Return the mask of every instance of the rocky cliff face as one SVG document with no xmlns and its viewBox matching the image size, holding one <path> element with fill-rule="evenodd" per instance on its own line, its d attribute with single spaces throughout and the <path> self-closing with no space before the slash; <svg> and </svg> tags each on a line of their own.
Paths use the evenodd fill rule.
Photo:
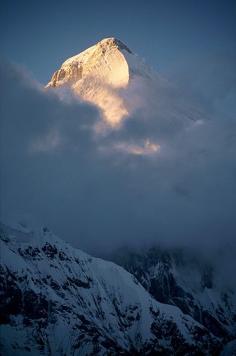
<svg viewBox="0 0 236 356">
<path fill-rule="evenodd" d="M 176 307 L 160 303 L 153 299 L 133 275 L 113 263 L 92 257 L 68 245 L 56 237 L 46 228 L 37 233 L 30 231 L 14 229 L 1 225 L 1 249 L 0 282 L 1 304 L 1 352 L 5 355 L 152 355 L 209 355 L 218 354 L 222 346 L 222 337 L 212 335 L 209 330 Z"/>
<path fill-rule="evenodd" d="M 156 300 L 162 303 L 178 306 L 183 312 L 202 324 L 214 335 L 221 338 L 225 343 L 236 337 L 236 315 L 235 292 L 232 288 L 222 286 L 217 279 L 217 272 L 214 268 L 214 265 L 205 259 L 192 254 L 188 251 L 180 250 L 167 250 L 155 247 L 149 250 L 143 251 L 128 251 L 122 249 L 113 256 L 113 260 L 134 275 L 144 287 Z"/>
</svg>

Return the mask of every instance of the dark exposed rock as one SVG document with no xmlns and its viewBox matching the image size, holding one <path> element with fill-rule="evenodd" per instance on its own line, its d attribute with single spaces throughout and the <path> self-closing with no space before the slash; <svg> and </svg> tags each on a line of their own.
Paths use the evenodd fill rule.
<svg viewBox="0 0 236 356">
<path fill-rule="evenodd" d="M 213 314 L 204 309 L 193 290 L 189 286 L 185 284 L 180 285 L 178 277 L 174 274 L 176 270 L 183 268 L 187 266 L 196 268 L 200 276 L 199 293 L 203 293 L 214 288 L 214 269 L 208 264 L 199 264 L 196 260 L 188 258 L 184 255 L 182 250 L 167 251 L 155 247 L 151 249 L 143 252 L 129 252 L 122 250 L 114 255 L 112 258 L 115 262 L 121 265 L 136 277 L 141 284 L 149 291 L 156 300 L 162 303 L 175 305 L 179 307 L 184 313 L 189 315 L 202 324 L 211 332 L 218 337 L 223 338 L 226 342 L 233 337 L 230 330 L 233 330 L 233 311 L 231 311 L 231 306 L 229 302 L 229 294 L 225 293 L 221 296 L 221 305 L 213 306 Z M 229 322 L 229 314 L 231 318 Z M 229 329 L 229 324 L 232 327 Z"/>
<path fill-rule="evenodd" d="M 47 257 L 53 258 L 58 252 L 56 246 L 54 246 L 50 244 L 47 242 L 42 248 L 43 251 Z"/>
</svg>

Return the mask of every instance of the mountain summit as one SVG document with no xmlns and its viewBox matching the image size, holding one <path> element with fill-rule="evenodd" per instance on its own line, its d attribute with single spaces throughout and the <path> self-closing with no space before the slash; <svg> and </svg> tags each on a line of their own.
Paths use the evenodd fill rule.
<svg viewBox="0 0 236 356">
<path fill-rule="evenodd" d="M 46 87 L 51 88 L 70 87 L 72 91 L 83 99 L 97 105 L 102 111 L 105 121 L 112 126 L 118 125 L 124 117 L 128 115 L 128 110 L 124 100 L 120 92 L 122 89 L 127 88 L 134 76 L 151 77 L 151 71 L 138 56 L 134 54 L 126 45 L 116 38 L 110 38 L 106 38 L 82 52 L 66 60 L 62 65 L 53 75 Z"/>
</svg>

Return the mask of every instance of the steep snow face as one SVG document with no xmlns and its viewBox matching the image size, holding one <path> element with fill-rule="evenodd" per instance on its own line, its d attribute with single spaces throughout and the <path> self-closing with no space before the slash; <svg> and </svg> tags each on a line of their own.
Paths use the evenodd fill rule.
<svg viewBox="0 0 236 356">
<path fill-rule="evenodd" d="M 159 303 L 153 299 L 131 274 L 113 263 L 92 257 L 68 245 L 56 237 L 46 227 L 38 233 L 24 230 L 20 231 L 1 225 L 0 291 L 1 295 L 1 350 L 4 355 L 49 355 L 127 355 L 172 354 L 180 355 L 189 354 L 195 355 L 204 350 L 204 355 L 213 354 L 221 347 L 218 339 L 213 336 L 201 325 L 188 316 L 183 314 L 177 307 Z"/>
<path fill-rule="evenodd" d="M 126 87 L 129 80 L 129 68 L 123 52 L 132 53 L 129 49 L 119 41 L 113 38 L 108 38 L 89 48 L 81 53 L 66 60 L 59 71 L 55 73 L 51 81 L 53 86 L 62 85 L 68 81 L 79 80 L 83 77 L 90 76 L 96 77 L 96 79 L 101 81 L 114 88 Z"/>
<path fill-rule="evenodd" d="M 151 71 L 137 55 L 133 54 L 129 48 L 120 41 L 114 38 L 106 38 L 81 53 L 66 60 L 62 65 L 60 69 L 55 72 L 46 88 L 55 88 L 68 86 L 83 99 L 95 104 L 101 108 L 105 120 L 113 127 L 118 126 L 121 122 L 128 114 L 128 107 L 125 102 L 124 98 L 120 95 L 120 91 L 128 86 L 134 75 L 146 77 L 152 77 Z"/>
<path fill-rule="evenodd" d="M 217 273 L 214 269 L 213 265 L 203 259 L 197 258 L 196 255 L 191 255 L 189 251 L 177 250 L 166 250 L 158 248 L 153 248 L 146 251 L 125 251 L 122 249 L 114 255 L 112 259 L 132 273 L 157 301 L 177 306 L 185 313 L 192 316 L 196 320 L 205 326 L 211 332 L 216 336 L 221 337 L 226 342 L 231 339 L 236 337 L 236 304 L 235 291 L 217 282 Z"/>
</svg>

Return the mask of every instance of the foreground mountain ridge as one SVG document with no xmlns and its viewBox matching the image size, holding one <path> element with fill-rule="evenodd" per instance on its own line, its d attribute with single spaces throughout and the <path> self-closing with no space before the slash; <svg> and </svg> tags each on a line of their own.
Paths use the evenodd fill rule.
<svg viewBox="0 0 236 356">
<path fill-rule="evenodd" d="M 222 346 L 221 339 L 216 337 L 201 324 L 193 320 L 190 316 L 183 314 L 179 308 L 157 302 L 141 285 L 135 277 L 114 263 L 91 257 L 79 250 L 73 248 L 55 236 L 45 227 L 40 233 L 14 229 L 1 224 L 1 267 L 0 271 L 1 309 L 1 349 L 4 355 L 30 355 L 48 354 L 57 355 L 199 355 L 211 355 L 218 354 Z"/>
</svg>

